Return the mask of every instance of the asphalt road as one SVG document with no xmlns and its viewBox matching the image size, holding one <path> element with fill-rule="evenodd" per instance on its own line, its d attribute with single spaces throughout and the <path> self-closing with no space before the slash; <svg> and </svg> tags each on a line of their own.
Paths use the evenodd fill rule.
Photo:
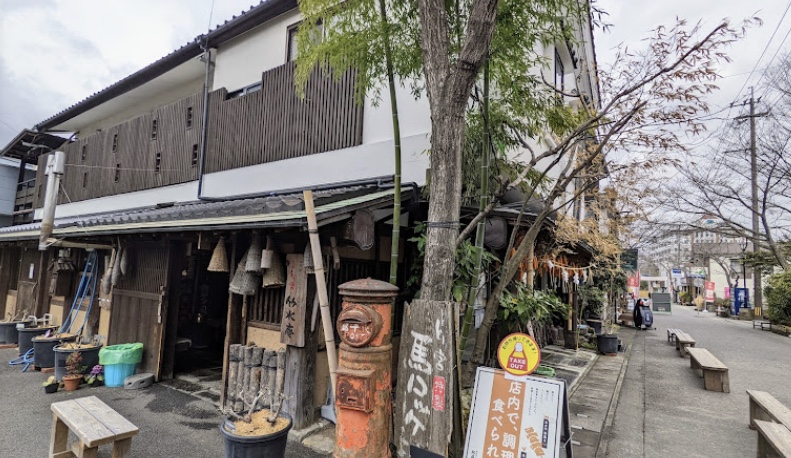
<svg viewBox="0 0 791 458">
<path fill-rule="evenodd" d="M 767 391 L 791 409 L 791 338 L 752 328 L 751 323 L 715 317 L 712 313 L 697 313 L 691 307 L 675 306 L 672 314 L 655 314 L 654 330 L 638 332 L 635 337 L 612 428 L 607 437 L 606 457 L 664 457 L 668 456 L 742 458 L 756 455 L 756 432 L 747 428 L 749 415 L 747 389 Z M 682 359 L 666 338 L 666 328 L 679 328 L 696 338 L 697 347 L 707 349 L 729 367 L 731 393 L 704 391 L 702 375 L 691 369 L 688 357 Z"/>
<path fill-rule="evenodd" d="M 73 392 L 60 391 L 53 394 L 45 394 L 41 383 L 50 375 L 32 371 L 23 373 L 19 366 L 11 367 L 6 363 L 16 356 L 16 350 L 0 350 L 0 458 L 40 458 L 48 455 L 52 426 L 51 403 L 84 396 L 95 395 L 140 428 L 140 432 L 132 441 L 132 457 L 223 457 L 223 441 L 218 429 L 222 416 L 214 405 L 202 399 L 163 385 L 156 385 L 142 390 L 130 391 L 119 388 L 82 388 Z M 286 456 L 290 458 L 318 458 L 322 456 L 309 451 L 297 443 L 289 442 Z M 100 447 L 99 457 L 111 457 L 111 446 Z"/>
</svg>

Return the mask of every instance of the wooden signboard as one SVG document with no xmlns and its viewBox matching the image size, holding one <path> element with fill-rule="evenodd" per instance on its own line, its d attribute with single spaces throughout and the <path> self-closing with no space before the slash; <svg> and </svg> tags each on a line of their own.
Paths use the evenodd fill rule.
<svg viewBox="0 0 791 458">
<path fill-rule="evenodd" d="M 281 324 L 281 332 L 280 343 L 301 348 L 305 346 L 305 320 L 308 278 L 303 263 L 304 254 L 287 254 L 286 259 L 286 289 Z"/>
<path fill-rule="evenodd" d="M 453 336 L 453 316 L 454 304 L 450 302 L 416 300 L 407 305 L 400 345 L 397 389 L 395 397 L 396 414 L 394 419 L 397 453 L 399 457 L 410 457 L 412 447 L 417 448 L 446 457 L 453 423 L 453 363 L 454 359 Z"/>
<path fill-rule="evenodd" d="M 563 379 L 528 376 L 513 376 L 501 370 L 481 367 L 477 372 L 463 458 L 481 458 L 491 456 L 506 458 L 560 457 L 572 458 L 566 389 Z"/>
</svg>

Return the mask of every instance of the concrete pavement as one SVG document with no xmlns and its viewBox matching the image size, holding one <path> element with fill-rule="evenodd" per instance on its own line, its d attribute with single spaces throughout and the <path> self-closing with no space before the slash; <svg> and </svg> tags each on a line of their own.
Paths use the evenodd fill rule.
<svg viewBox="0 0 791 458">
<path fill-rule="evenodd" d="M 751 323 L 719 318 L 710 313 L 698 313 L 689 307 L 675 306 L 672 314 L 655 314 L 655 330 L 637 332 L 634 342 L 611 429 L 606 432 L 597 456 L 618 457 L 658 457 L 673 456 L 696 457 L 748 457 L 756 454 L 756 433 L 748 428 L 748 405 L 747 388 L 766 391 L 791 408 L 791 339 L 765 331 L 753 329 Z M 681 328 L 696 339 L 698 347 L 707 349 L 729 367 L 731 393 L 704 391 L 702 377 L 692 369 L 688 358 L 680 358 L 673 346 L 666 342 L 666 328 Z"/>
<path fill-rule="evenodd" d="M 223 443 L 218 427 L 223 417 L 214 404 L 206 400 L 161 384 L 140 390 L 128 391 L 121 388 L 82 388 L 73 392 L 60 391 L 53 394 L 45 394 L 41 383 L 50 375 L 32 371 L 23 373 L 20 366 L 11 367 L 6 363 L 17 355 L 16 349 L 5 349 L 0 351 L 0 457 L 27 458 L 47 457 L 52 426 L 51 403 L 90 395 L 95 395 L 140 428 L 140 433 L 132 441 L 132 457 L 179 457 L 214 458 L 223 456 Z M 289 442 L 286 456 L 290 458 L 318 458 L 326 455 L 314 453 L 296 442 Z M 110 449 L 102 447 L 99 457 L 111 457 Z"/>
</svg>

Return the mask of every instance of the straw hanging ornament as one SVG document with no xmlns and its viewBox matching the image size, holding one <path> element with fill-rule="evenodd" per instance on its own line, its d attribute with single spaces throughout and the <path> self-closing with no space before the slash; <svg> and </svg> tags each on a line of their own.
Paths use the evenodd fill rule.
<svg viewBox="0 0 791 458">
<path fill-rule="evenodd" d="M 245 271 L 245 266 L 246 266 L 250 249 L 245 253 L 238 265 L 233 277 L 229 285 L 229 291 L 236 294 L 248 296 L 254 295 L 259 282 L 256 274 Z"/>
<path fill-rule="evenodd" d="M 270 259 L 270 267 L 265 270 L 263 275 L 262 284 L 264 288 L 280 287 L 285 286 L 286 278 L 285 270 L 280 255 L 273 250 Z"/>
<path fill-rule="evenodd" d="M 272 265 L 272 259 L 274 255 L 274 250 L 272 238 L 271 236 L 266 236 L 266 248 L 262 251 L 261 256 L 261 265 L 260 263 L 261 270 L 269 269 Z"/>
<path fill-rule="evenodd" d="M 218 242 L 212 255 L 207 271 L 214 272 L 220 272 L 229 273 L 229 264 L 224 241 L 224 238 L 221 237 Z"/>
<path fill-rule="evenodd" d="M 259 233 L 253 233 L 251 237 L 251 242 L 245 267 L 245 271 L 247 272 L 259 274 L 262 272 L 261 263 L 262 254 L 261 237 Z"/>
</svg>

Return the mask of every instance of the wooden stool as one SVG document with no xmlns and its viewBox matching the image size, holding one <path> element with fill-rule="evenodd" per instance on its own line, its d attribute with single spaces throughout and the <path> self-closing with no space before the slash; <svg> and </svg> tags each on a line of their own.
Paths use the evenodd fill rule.
<svg viewBox="0 0 791 458">
<path fill-rule="evenodd" d="M 139 429 L 110 407 L 94 396 L 90 396 L 76 399 L 54 403 L 50 406 L 53 413 L 53 429 L 49 458 L 82 457 L 98 457 L 98 447 L 105 444 L 113 443 L 113 458 L 121 458 L 129 456 L 132 437 L 138 434 Z M 68 436 L 70 430 L 77 436 L 78 441 L 73 444 L 71 450 L 68 449 Z"/>
</svg>

